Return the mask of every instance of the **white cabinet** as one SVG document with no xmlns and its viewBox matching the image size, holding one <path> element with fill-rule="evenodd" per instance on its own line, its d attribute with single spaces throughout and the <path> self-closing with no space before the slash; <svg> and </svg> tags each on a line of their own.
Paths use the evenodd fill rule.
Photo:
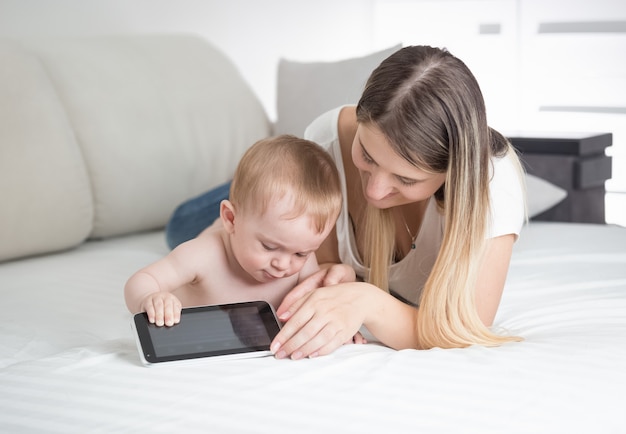
<svg viewBox="0 0 626 434">
<path fill-rule="evenodd" d="M 614 156 L 613 179 L 606 182 L 607 190 L 626 192 L 626 98 L 626 4 L 623 0 L 563 1 L 522 0 L 520 11 L 520 48 L 522 97 L 520 101 L 521 124 L 534 129 L 564 131 L 592 131 L 613 133 L 613 147 L 609 152 Z"/>
<path fill-rule="evenodd" d="M 465 62 L 476 76 L 484 93 L 490 125 L 504 132 L 613 133 L 613 146 L 607 152 L 613 156 L 613 178 L 607 181 L 607 221 L 626 224 L 626 0 L 374 0 L 374 43 L 382 46 L 400 42 L 405 45 L 424 44 L 446 47 Z"/>
<path fill-rule="evenodd" d="M 513 0 L 417 0 L 381 0 L 374 3 L 374 40 L 376 45 L 387 46 L 400 42 L 404 45 L 428 45 L 446 48 L 466 63 L 478 80 L 486 102 L 490 124 L 499 129 L 511 129 L 515 127 L 518 114 L 515 102 L 519 97 L 516 44 L 517 36 L 516 14 L 517 2 Z"/>
</svg>

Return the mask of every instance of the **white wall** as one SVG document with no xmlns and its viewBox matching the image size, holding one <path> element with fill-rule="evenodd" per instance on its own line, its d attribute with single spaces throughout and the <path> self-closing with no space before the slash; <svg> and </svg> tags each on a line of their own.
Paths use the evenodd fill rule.
<svg viewBox="0 0 626 434">
<path fill-rule="evenodd" d="M 618 0 L 0 0 L 0 35 L 13 37 L 131 32 L 190 32 L 200 34 L 223 50 L 234 60 L 265 106 L 270 118 L 275 119 L 276 71 L 279 57 L 302 61 L 339 59 L 361 55 L 399 43 L 445 46 L 465 61 L 476 74 L 485 95 L 490 123 L 502 131 L 613 131 L 614 179 L 607 182 L 611 204 L 607 199 L 607 220 L 626 222 L 626 112 L 626 81 L 626 1 Z M 538 31 L 542 23 L 583 22 L 617 22 L 617 32 L 544 34 Z M 553 111 L 554 106 L 584 107 L 582 111 Z M 597 109 L 617 109 L 612 113 L 593 113 Z"/>
<path fill-rule="evenodd" d="M 275 84 L 278 59 L 284 57 L 296 60 L 332 60 L 365 54 L 376 49 L 371 34 L 371 0 L 316 0 L 312 1 L 292 0 L 38 0 L 0 0 L 0 35 L 13 37 L 85 34 L 89 35 L 118 32 L 144 33 L 149 32 L 190 32 L 202 35 L 226 52 L 240 68 L 243 74 L 262 100 L 271 118 L 275 118 Z"/>
</svg>

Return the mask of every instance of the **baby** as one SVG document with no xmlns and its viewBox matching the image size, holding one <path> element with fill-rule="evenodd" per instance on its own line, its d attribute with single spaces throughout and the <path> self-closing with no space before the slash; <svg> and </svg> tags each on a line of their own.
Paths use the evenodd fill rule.
<svg viewBox="0 0 626 434">
<path fill-rule="evenodd" d="M 170 326 L 180 322 L 181 307 L 258 300 L 264 300 L 276 307 L 290 290 L 304 279 L 319 270 L 315 252 L 332 230 L 340 212 L 342 197 L 338 172 L 329 154 L 315 143 L 288 134 L 258 141 L 244 155 L 239 163 L 232 182 L 229 200 L 221 201 L 219 218 L 197 237 L 178 246 L 163 258 L 135 273 L 127 282 L 124 289 L 126 305 L 131 313 L 145 311 L 151 323 Z M 342 265 L 338 280 L 348 282 L 355 280 L 354 269 Z"/>
</svg>

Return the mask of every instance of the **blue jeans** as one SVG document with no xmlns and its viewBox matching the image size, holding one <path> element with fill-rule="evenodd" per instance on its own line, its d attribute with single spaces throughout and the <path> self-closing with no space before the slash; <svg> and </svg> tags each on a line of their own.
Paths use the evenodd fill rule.
<svg viewBox="0 0 626 434">
<path fill-rule="evenodd" d="M 220 216 L 220 205 L 221 201 L 229 198 L 230 181 L 218 186 L 213 189 L 198 196 L 190 199 L 177 207 L 166 226 L 166 239 L 168 246 L 172 249 L 178 245 L 186 241 L 194 238 L 201 232 L 215 221 Z"/>
</svg>

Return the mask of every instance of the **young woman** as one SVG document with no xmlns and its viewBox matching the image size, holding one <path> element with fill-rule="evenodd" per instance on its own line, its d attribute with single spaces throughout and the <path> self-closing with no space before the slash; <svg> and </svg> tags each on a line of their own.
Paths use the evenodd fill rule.
<svg viewBox="0 0 626 434">
<path fill-rule="evenodd" d="M 323 269 L 293 289 L 278 308 L 278 314 L 286 323 L 271 347 L 278 358 L 289 357 L 296 359 L 330 353 L 352 337 L 363 324 L 381 342 L 393 348 L 463 347 L 477 344 L 490 346 L 520 339 L 495 333 L 491 329 L 504 287 L 513 245 L 525 221 L 525 205 L 522 169 L 514 150 L 502 135 L 488 127 L 484 102 L 478 83 L 464 63 L 445 50 L 426 46 L 410 46 L 395 52 L 374 70 L 356 107 L 342 107 L 321 116 L 308 127 L 305 137 L 322 145 L 333 157 L 341 175 L 344 201 L 335 229 L 317 252 Z M 343 271 L 332 264 L 351 265 L 363 282 L 338 283 Z"/>
</svg>

